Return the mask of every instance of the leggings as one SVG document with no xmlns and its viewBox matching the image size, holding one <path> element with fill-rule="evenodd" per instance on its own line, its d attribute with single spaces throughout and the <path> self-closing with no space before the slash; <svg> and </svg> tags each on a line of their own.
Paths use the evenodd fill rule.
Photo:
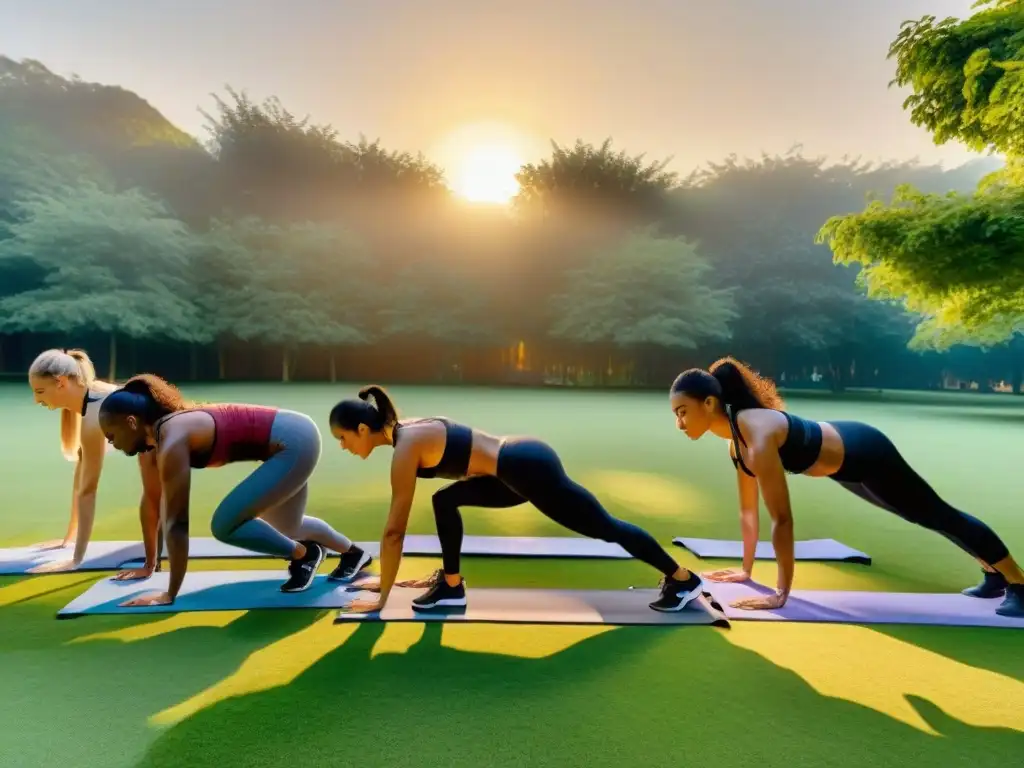
<svg viewBox="0 0 1024 768">
<path fill-rule="evenodd" d="M 636 558 L 647 563 L 667 576 L 672 576 L 678 569 L 678 565 L 650 534 L 634 525 L 612 517 L 591 493 L 568 477 L 557 454 L 544 442 L 531 438 L 514 438 L 506 441 L 499 454 L 497 476 L 478 476 L 456 481 L 437 491 L 432 498 L 437 531 L 442 551 L 444 573 L 459 574 L 463 528 L 460 507 L 507 508 L 529 503 L 558 524 L 581 535 L 618 544 Z"/>
<path fill-rule="evenodd" d="M 292 558 L 296 541 L 310 540 L 342 554 L 351 547 L 351 541 L 335 531 L 325 521 L 304 514 L 309 490 L 307 483 L 317 464 L 321 453 L 321 436 L 315 423 L 307 415 L 281 409 L 273 421 L 270 440 L 282 447 L 259 466 L 227 495 L 214 512 L 211 523 L 212 534 L 220 541 L 273 557 Z"/>
<path fill-rule="evenodd" d="M 913 470 L 886 436 L 874 427 L 857 422 L 831 422 L 842 439 L 845 451 L 844 463 L 832 479 L 861 498 L 910 522 L 943 535 L 962 550 L 990 566 L 1010 556 L 1007 547 L 994 531 L 980 520 L 949 505 Z"/>
</svg>

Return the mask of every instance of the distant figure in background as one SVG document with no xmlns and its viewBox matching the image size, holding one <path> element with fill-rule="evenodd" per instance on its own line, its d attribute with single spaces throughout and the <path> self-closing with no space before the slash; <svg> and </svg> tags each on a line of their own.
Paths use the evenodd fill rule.
<svg viewBox="0 0 1024 768">
<path fill-rule="evenodd" d="M 359 391 L 359 398 L 339 402 L 330 413 L 331 431 L 344 450 L 365 459 L 375 448 L 386 445 L 395 448 L 391 464 L 392 502 L 381 544 L 379 600 L 355 600 L 345 609 L 354 612 L 374 612 L 384 606 L 397 577 L 417 478 L 443 478 L 455 480 L 433 494 L 434 515 L 444 566 L 427 579 L 403 582 L 396 585 L 428 589 L 412 601 L 416 611 L 466 605 L 465 585 L 459 571 L 464 526 L 459 508 L 468 506 L 493 509 L 510 508 L 529 503 L 561 526 L 590 538 L 616 543 L 632 555 L 662 573 L 661 594 L 649 607 L 662 612 L 677 612 L 703 593 L 700 577 L 679 566 L 649 533 L 630 523 L 612 517 L 590 492 L 568 477 L 556 452 L 540 439 L 528 437 L 496 437 L 440 417 L 399 421 L 395 407 L 382 387 L 368 386 Z"/>
<path fill-rule="evenodd" d="M 36 566 L 28 573 L 47 573 L 73 570 L 82 564 L 91 536 L 95 517 L 96 497 L 107 445 L 98 421 L 99 407 L 105 397 L 117 388 L 114 384 L 97 379 L 92 361 L 83 350 L 50 349 L 40 354 L 30 366 L 28 377 L 36 403 L 53 410 L 61 409 L 61 448 L 67 460 L 76 462 L 73 485 L 70 523 L 65 537 L 34 545 L 40 550 L 60 549 L 74 544 L 73 557 Z M 146 532 L 153 531 L 160 509 L 150 502 L 151 494 L 146 493 L 146 465 L 152 463 L 152 457 L 140 453 L 139 461 L 143 482 L 143 491 L 140 512 L 146 556 L 144 568 L 121 571 L 114 578 L 122 580 L 146 578 L 159 567 L 158 542 L 155 536 L 146 537 Z"/>
<path fill-rule="evenodd" d="M 706 370 L 692 369 L 679 375 L 670 389 L 670 404 L 679 428 L 695 441 L 708 432 L 729 441 L 730 456 L 737 470 L 744 548 L 743 571 L 719 571 L 704 575 L 714 581 L 744 581 L 750 578 L 758 535 L 759 491 L 773 520 L 772 538 L 779 570 L 777 591 L 774 595 L 736 601 L 735 607 L 757 610 L 784 606 L 792 585 L 794 570 L 794 533 L 786 473 L 829 478 L 871 504 L 942 535 L 982 564 L 984 582 L 963 592 L 979 599 L 1005 596 L 995 613 L 1015 617 L 1024 616 L 1024 575 L 997 534 L 983 522 L 949 505 L 911 468 L 890 440 L 876 428 L 862 423 L 845 421 L 815 422 L 788 413 L 773 384 L 732 358 L 723 358 Z"/>
<path fill-rule="evenodd" d="M 341 554 L 341 562 L 329 578 L 348 581 L 369 564 L 371 557 L 324 521 L 306 515 L 308 482 L 321 456 L 321 436 L 315 423 L 305 414 L 252 404 L 193 404 L 185 401 L 178 389 L 156 375 L 145 374 L 134 377 L 104 399 L 99 416 L 100 428 L 115 448 L 129 455 L 154 454 L 149 484 L 159 489 L 170 575 L 168 592 L 151 593 L 125 602 L 124 607 L 172 604 L 180 589 L 188 566 L 191 469 L 212 468 L 243 461 L 260 462 L 259 466 L 223 499 L 212 515 L 211 532 L 220 541 L 272 557 L 288 559 L 290 577 L 280 590 L 299 593 L 309 588 L 329 548 Z"/>
</svg>

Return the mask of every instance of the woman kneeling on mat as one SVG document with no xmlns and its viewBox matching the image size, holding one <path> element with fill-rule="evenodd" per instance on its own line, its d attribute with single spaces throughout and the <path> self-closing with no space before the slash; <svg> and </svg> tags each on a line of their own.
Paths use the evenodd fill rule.
<svg viewBox="0 0 1024 768">
<path fill-rule="evenodd" d="M 151 452 L 155 454 L 155 468 L 170 567 L 169 591 L 141 596 L 123 604 L 130 607 L 173 603 L 187 571 L 189 540 L 189 512 L 191 469 L 211 468 L 245 460 L 262 463 L 219 504 L 212 517 L 210 530 L 222 542 L 269 556 L 289 559 L 290 579 L 280 588 L 287 593 L 307 590 L 325 557 L 327 547 L 341 553 L 341 562 L 329 578 L 348 581 L 369 563 L 371 557 L 322 520 L 305 515 L 309 479 L 320 459 L 321 433 L 310 418 L 297 412 L 249 404 L 194 405 L 186 402 L 176 388 L 157 376 L 147 374 L 134 377 L 104 400 L 99 418 L 102 431 L 115 448 L 129 455 Z"/>
<path fill-rule="evenodd" d="M 34 545 L 38 551 L 60 549 L 74 542 L 73 558 L 45 563 L 28 570 L 34 574 L 74 570 L 80 566 L 85 556 L 94 524 L 97 493 L 107 445 L 97 417 L 100 405 L 106 396 L 117 389 L 117 385 L 97 379 L 92 361 L 83 350 L 49 349 L 38 355 L 29 368 L 28 377 L 36 402 L 45 408 L 61 410 L 61 447 L 65 458 L 76 463 L 74 475 L 70 521 L 65 538 Z M 159 509 L 152 504 L 144 487 L 139 511 L 144 535 L 145 563 L 143 568 L 121 571 L 114 578 L 119 580 L 146 579 L 159 567 L 155 524 L 159 514 Z M 139 462 L 144 484 L 146 477 L 145 465 L 152 463 L 152 456 L 139 454 Z"/>
<path fill-rule="evenodd" d="M 918 525 L 940 533 L 981 563 L 985 573 L 983 583 L 962 591 L 969 596 L 983 598 L 1005 597 L 995 613 L 1016 617 L 1024 616 L 1024 575 L 999 537 L 983 522 L 950 506 L 908 465 L 891 441 L 877 429 L 863 423 L 846 421 L 813 422 L 787 412 L 773 384 L 731 358 L 723 358 L 706 370 L 692 369 L 679 375 L 670 389 L 670 403 L 679 427 L 694 441 L 708 432 L 729 441 L 730 455 L 738 473 L 744 555 L 742 571 L 720 571 L 704 575 L 715 581 L 746 581 L 751 575 L 758 536 L 759 491 L 773 520 L 772 539 L 778 565 L 778 583 L 775 595 L 737 601 L 733 607 L 757 610 L 782 607 L 790 593 L 794 570 L 794 532 L 785 472 L 830 478 L 866 501 Z"/>
<path fill-rule="evenodd" d="M 615 543 L 664 574 L 659 599 L 649 604 L 654 611 L 678 611 L 703 593 L 701 578 L 680 567 L 650 535 L 635 525 L 613 518 L 590 492 L 569 479 L 555 450 L 535 437 L 499 438 L 440 417 L 399 421 L 393 403 L 381 387 L 369 386 L 359 391 L 359 399 L 343 400 L 330 413 L 331 431 L 344 449 L 364 459 L 377 447 L 387 445 L 395 448 L 391 466 L 392 501 L 381 544 L 379 600 L 355 600 L 346 609 L 353 612 L 373 612 L 384 607 L 397 575 L 417 478 L 442 478 L 456 480 L 433 494 L 434 513 L 444 566 L 427 579 L 403 582 L 396 585 L 428 589 L 413 600 L 413 608 L 421 611 L 466 605 L 465 585 L 459 571 L 463 530 L 460 507 L 511 508 L 528 502 L 557 523 L 583 536 Z"/>
</svg>

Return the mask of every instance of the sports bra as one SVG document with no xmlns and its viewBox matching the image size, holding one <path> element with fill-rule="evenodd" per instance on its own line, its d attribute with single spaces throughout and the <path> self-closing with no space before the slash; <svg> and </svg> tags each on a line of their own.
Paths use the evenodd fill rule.
<svg viewBox="0 0 1024 768">
<path fill-rule="evenodd" d="M 818 460 L 822 443 L 822 431 L 820 425 L 816 422 L 782 411 L 787 420 L 789 427 L 786 439 L 778 451 L 784 470 L 792 474 L 801 474 L 811 467 Z M 736 453 L 736 457 L 732 457 L 732 463 L 750 477 L 755 477 L 754 473 L 745 465 L 738 444 L 746 445 L 736 421 L 736 413 L 727 405 L 727 409 Z"/>
<path fill-rule="evenodd" d="M 102 400 L 104 396 L 95 395 L 95 396 L 89 391 L 87 389 L 84 395 L 80 412 L 81 416 L 85 416 L 90 403 Z"/>
<path fill-rule="evenodd" d="M 220 467 L 230 463 L 245 461 L 265 461 L 271 456 L 270 438 L 272 426 L 278 411 L 271 407 L 242 404 L 213 404 L 171 414 L 160 423 L 156 434 L 159 440 L 159 429 L 167 421 L 180 413 L 200 411 L 210 414 L 214 422 L 214 438 L 209 450 L 190 455 L 190 466 L 195 469 Z"/>
<path fill-rule="evenodd" d="M 473 433 L 470 427 L 452 421 L 444 417 L 429 417 L 406 423 L 416 423 L 424 421 L 436 421 L 445 425 L 446 439 L 444 450 L 440 461 L 433 467 L 418 467 L 416 474 L 418 478 L 439 478 L 457 480 L 467 478 L 472 449 Z M 393 429 L 392 444 L 396 446 L 403 423 L 397 423 Z"/>
</svg>

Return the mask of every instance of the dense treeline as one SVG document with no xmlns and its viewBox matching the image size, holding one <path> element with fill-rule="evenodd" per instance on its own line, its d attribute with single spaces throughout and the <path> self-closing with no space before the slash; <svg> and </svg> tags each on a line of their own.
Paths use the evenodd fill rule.
<svg viewBox="0 0 1024 768">
<path fill-rule="evenodd" d="M 829 163 L 799 153 L 714 163 L 684 179 L 666 171 L 666 163 L 615 149 L 612 144 L 553 146 L 550 156 L 520 169 L 520 192 L 508 210 L 468 205 L 449 193 L 442 171 L 420 155 L 391 151 L 364 139 L 345 141 L 332 127 L 297 118 L 274 99 L 260 104 L 231 89 L 212 103 L 205 146 L 176 128 L 141 98 L 120 88 L 61 78 L 37 62 L 0 58 L 0 371 L 21 373 L 35 352 L 48 345 L 85 345 L 109 376 L 153 369 L 174 378 L 386 379 L 392 381 L 535 382 L 662 387 L 680 367 L 728 352 L 744 357 L 793 386 L 939 387 L 953 379 L 1020 383 L 1021 354 L 1003 340 L 986 351 L 961 346 L 943 354 L 908 348 L 921 318 L 896 301 L 872 301 L 858 282 L 859 266 L 837 266 L 815 236 L 828 217 L 861 212 L 869 196 L 887 197 L 907 182 L 926 194 L 967 193 L 1000 164 L 983 160 L 949 171 L 916 163 L 864 164 L 854 160 Z"/>
</svg>

